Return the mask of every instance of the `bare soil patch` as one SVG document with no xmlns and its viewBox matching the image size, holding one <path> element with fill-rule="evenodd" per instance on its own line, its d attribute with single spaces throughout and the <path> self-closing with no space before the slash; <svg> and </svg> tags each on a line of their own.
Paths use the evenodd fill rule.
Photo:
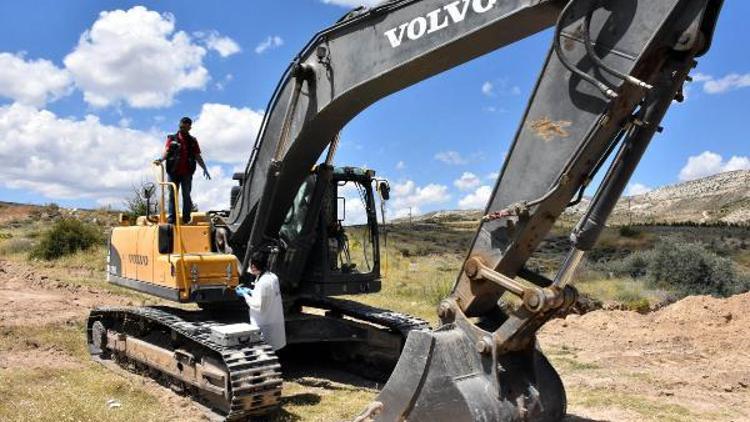
<svg viewBox="0 0 750 422">
<path fill-rule="evenodd" d="M 750 292 L 724 299 L 702 296 L 689 297 L 653 313 L 645 315 L 629 311 L 595 311 L 582 316 L 572 315 L 563 320 L 552 321 L 544 327 L 540 335 L 540 342 L 560 371 L 571 398 L 570 412 L 579 416 L 609 420 L 669 419 L 674 420 L 750 420 L 750 339 L 748 333 Z"/>
<path fill-rule="evenodd" d="M 91 309 L 97 306 L 118 305 L 132 304 L 132 300 L 101 290 L 91 287 L 84 287 L 42 274 L 27 264 L 12 261 L 0 260 L 0 326 L 39 326 L 85 319 Z"/>
</svg>

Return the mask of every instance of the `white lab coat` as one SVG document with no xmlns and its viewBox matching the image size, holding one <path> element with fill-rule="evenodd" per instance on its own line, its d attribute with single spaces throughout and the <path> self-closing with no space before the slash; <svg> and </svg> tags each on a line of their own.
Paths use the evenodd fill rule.
<svg viewBox="0 0 750 422">
<path fill-rule="evenodd" d="M 286 344 L 283 308 L 278 277 L 274 274 L 270 272 L 264 272 L 256 282 L 251 295 L 245 294 L 244 297 L 248 305 L 251 323 L 257 325 L 261 331 L 266 342 L 275 350 L 283 348 Z"/>
</svg>

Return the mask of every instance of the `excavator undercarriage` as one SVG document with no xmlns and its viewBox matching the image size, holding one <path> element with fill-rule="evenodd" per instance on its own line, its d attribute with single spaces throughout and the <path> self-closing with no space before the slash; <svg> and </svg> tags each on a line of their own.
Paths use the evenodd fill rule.
<svg viewBox="0 0 750 422">
<path fill-rule="evenodd" d="M 266 414 L 276 409 L 282 390 L 282 372 L 280 358 L 263 340 L 259 331 L 249 327 L 246 311 L 229 310 L 221 311 L 189 310 L 164 306 L 154 307 L 98 308 L 90 314 L 87 326 L 87 336 L 90 352 L 97 362 L 114 364 L 151 377 L 180 392 L 192 396 L 208 410 L 229 420 L 243 419 L 250 416 Z M 318 361 L 329 360 L 369 378 L 385 380 L 396 365 L 406 338 L 411 331 L 426 331 L 430 328 L 425 321 L 406 315 L 365 305 L 352 301 L 322 297 L 308 296 L 298 298 L 293 305 L 301 311 L 288 314 L 285 320 L 289 342 L 283 353 L 290 356 L 297 349 L 304 352 L 308 363 L 315 354 Z M 240 335 L 235 344 L 226 344 L 217 333 L 228 331 Z"/>
</svg>

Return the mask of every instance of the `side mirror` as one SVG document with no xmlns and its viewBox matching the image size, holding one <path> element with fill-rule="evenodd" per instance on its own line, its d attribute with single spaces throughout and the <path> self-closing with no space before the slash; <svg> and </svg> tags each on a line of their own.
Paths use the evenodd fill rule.
<svg viewBox="0 0 750 422">
<path fill-rule="evenodd" d="M 380 194 L 382 200 L 386 201 L 389 200 L 390 196 L 390 186 L 388 182 L 384 180 L 383 181 L 379 181 L 377 184 L 377 189 Z"/>
<path fill-rule="evenodd" d="M 346 218 L 346 199 L 343 197 L 338 197 L 337 200 L 337 220 L 340 221 L 344 221 Z"/>
<path fill-rule="evenodd" d="M 145 199 L 150 199 L 153 195 L 155 191 L 155 185 L 152 183 L 148 183 L 144 185 L 143 186 L 143 195 Z"/>
</svg>

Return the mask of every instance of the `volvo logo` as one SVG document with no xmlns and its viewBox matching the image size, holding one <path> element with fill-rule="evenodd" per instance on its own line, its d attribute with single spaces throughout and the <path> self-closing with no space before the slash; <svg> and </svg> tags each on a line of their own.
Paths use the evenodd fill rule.
<svg viewBox="0 0 750 422">
<path fill-rule="evenodd" d="M 148 256 L 144 255 L 140 255 L 130 254 L 128 256 L 128 260 L 131 264 L 138 265 L 147 266 L 149 261 Z"/>
<path fill-rule="evenodd" d="M 482 14 L 492 9 L 498 0 L 457 0 L 430 12 L 424 16 L 420 16 L 387 31 L 384 34 L 393 48 L 399 47 L 402 43 L 405 37 L 411 40 L 416 40 L 428 34 L 444 29 L 450 25 L 463 21 L 470 10 L 477 14 Z"/>
</svg>

